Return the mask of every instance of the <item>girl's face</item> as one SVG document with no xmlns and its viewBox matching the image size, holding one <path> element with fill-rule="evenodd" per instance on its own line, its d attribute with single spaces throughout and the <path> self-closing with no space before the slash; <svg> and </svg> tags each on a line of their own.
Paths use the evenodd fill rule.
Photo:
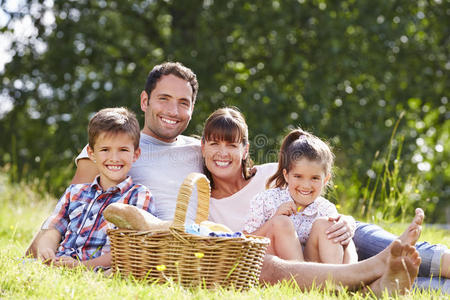
<svg viewBox="0 0 450 300">
<path fill-rule="evenodd" d="M 287 183 L 289 192 L 295 203 L 299 206 L 305 207 L 312 203 L 316 198 L 320 196 L 330 177 L 330 174 L 326 175 L 322 164 L 316 161 L 312 161 L 305 158 L 292 162 L 291 170 L 288 173 L 286 169 L 283 169 L 283 173 L 285 180 Z"/>
<path fill-rule="evenodd" d="M 209 141 L 202 142 L 202 154 L 205 160 L 206 167 L 214 178 L 228 179 L 234 179 L 242 177 L 242 160 L 247 157 L 249 147 L 248 145 L 244 146 L 241 142 L 232 142 L 220 140 L 211 140 Z"/>
</svg>

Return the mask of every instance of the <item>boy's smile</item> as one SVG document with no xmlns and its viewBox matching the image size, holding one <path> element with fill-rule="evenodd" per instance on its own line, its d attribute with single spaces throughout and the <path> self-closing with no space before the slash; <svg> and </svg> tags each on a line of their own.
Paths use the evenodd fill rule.
<svg viewBox="0 0 450 300">
<path fill-rule="evenodd" d="M 132 165 L 138 158 L 140 154 L 140 149 L 134 149 L 133 139 L 129 135 L 125 133 L 109 134 L 105 132 L 99 135 L 95 142 L 94 149 L 88 146 L 88 151 L 90 159 L 96 164 L 100 174 L 100 185 L 105 190 L 118 184 L 125 179 Z"/>
</svg>

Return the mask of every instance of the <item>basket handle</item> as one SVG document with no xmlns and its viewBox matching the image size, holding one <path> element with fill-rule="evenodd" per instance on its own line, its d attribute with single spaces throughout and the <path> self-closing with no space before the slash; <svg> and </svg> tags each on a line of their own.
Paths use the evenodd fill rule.
<svg viewBox="0 0 450 300">
<path fill-rule="evenodd" d="M 198 224 L 208 218 L 209 212 L 210 188 L 209 181 L 204 174 L 193 172 L 195 173 L 191 173 L 186 177 L 181 186 L 178 193 L 177 202 L 174 218 L 172 226 L 180 228 L 184 226 L 188 204 L 191 196 L 194 184 L 198 185 L 197 186 L 198 203 L 195 222 Z"/>
</svg>

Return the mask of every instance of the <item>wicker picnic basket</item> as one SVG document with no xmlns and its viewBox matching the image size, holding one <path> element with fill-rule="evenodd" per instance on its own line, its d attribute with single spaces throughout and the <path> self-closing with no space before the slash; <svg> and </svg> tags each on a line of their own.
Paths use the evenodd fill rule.
<svg viewBox="0 0 450 300">
<path fill-rule="evenodd" d="M 210 190 L 209 181 L 202 173 L 192 173 L 187 176 L 179 190 L 173 224 L 168 231 L 148 231 L 142 232 L 123 229 L 113 229 L 107 231 L 111 241 L 112 264 L 113 272 L 119 272 L 123 275 L 130 275 L 141 280 L 165 282 L 171 280 L 186 286 L 201 286 L 209 288 L 216 286 L 228 287 L 232 286 L 238 289 L 245 289 L 257 284 L 269 239 L 255 236 L 238 237 L 234 238 L 201 236 L 185 233 L 184 225 L 188 203 L 195 183 L 197 186 L 198 200 L 196 224 L 208 219 Z"/>
</svg>

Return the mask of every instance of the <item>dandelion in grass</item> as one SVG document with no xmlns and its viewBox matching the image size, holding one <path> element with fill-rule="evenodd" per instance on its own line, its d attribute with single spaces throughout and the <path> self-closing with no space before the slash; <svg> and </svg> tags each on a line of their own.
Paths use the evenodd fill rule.
<svg viewBox="0 0 450 300">
<path fill-rule="evenodd" d="M 337 189 L 338 187 L 338 185 L 334 185 L 334 189 Z"/>
<path fill-rule="evenodd" d="M 195 254 L 195 258 L 196 257 L 200 259 L 204 257 L 204 253 L 200 252 L 196 252 Z"/>
<path fill-rule="evenodd" d="M 341 209 L 341 205 L 339 204 L 337 204 L 335 205 L 337 210 L 340 210 Z"/>
<path fill-rule="evenodd" d="M 158 271 L 162 272 L 166 270 L 166 266 L 164 265 L 157 265 L 156 268 Z"/>
</svg>

